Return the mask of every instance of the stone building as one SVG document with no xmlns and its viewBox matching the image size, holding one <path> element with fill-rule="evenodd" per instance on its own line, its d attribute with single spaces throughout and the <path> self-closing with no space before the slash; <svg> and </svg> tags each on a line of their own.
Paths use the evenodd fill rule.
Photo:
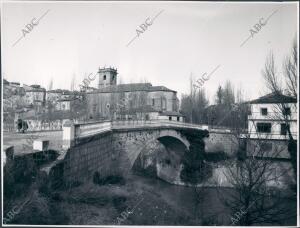
<svg viewBox="0 0 300 228">
<path fill-rule="evenodd" d="M 89 117 L 91 119 L 97 118 L 118 119 L 158 119 L 166 113 L 166 118 L 169 119 L 167 115 L 171 113 L 173 117 L 175 114 L 181 118 L 176 117 L 176 121 L 182 121 L 182 116 L 178 111 L 178 100 L 176 91 L 169 89 L 164 86 L 154 86 L 150 83 L 143 83 L 117 84 L 117 70 L 113 68 L 103 68 L 98 70 L 99 81 L 98 90 L 89 92 L 86 93 Z"/>
</svg>

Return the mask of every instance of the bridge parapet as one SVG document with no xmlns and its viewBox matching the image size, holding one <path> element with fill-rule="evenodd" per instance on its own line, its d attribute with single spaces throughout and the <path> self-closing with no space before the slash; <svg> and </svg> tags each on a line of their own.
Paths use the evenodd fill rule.
<svg viewBox="0 0 300 228">
<path fill-rule="evenodd" d="M 201 125 L 186 123 L 174 121 L 162 120 L 130 120 L 128 121 L 113 121 L 112 124 L 112 129 L 123 129 L 142 128 L 149 128 L 147 127 L 154 128 L 169 127 L 180 128 L 184 128 L 202 130 L 208 129 L 208 125 Z"/>
<path fill-rule="evenodd" d="M 74 125 L 75 129 L 75 138 L 87 137 L 88 136 L 94 135 L 105 132 L 110 131 L 112 128 L 112 122 L 108 121 L 103 121 L 101 122 L 88 123 L 80 124 L 76 124 Z"/>
<path fill-rule="evenodd" d="M 124 130 L 129 129 L 127 130 L 138 129 L 146 129 L 153 128 L 157 129 L 162 128 L 174 128 L 187 129 L 206 130 L 210 130 L 210 127 L 207 125 L 201 125 L 181 122 L 164 120 L 123 120 L 121 121 L 106 121 L 85 123 L 67 124 L 63 126 L 63 131 L 64 149 L 67 149 L 71 147 L 73 142 L 77 139 L 91 136 L 103 133 L 114 130 Z"/>
<path fill-rule="evenodd" d="M 76 139 L 82 138 L 95 135 L 106 132 L 111 131 L 112 127 L 110 126 L 112 125 L 110 121 L 101 121 L 101 122 L 81 123 L 75 123 L 77 124 L 72 123 L 68 123 L 63 126 L 63 148 L 66 149 L 70 148 L 70 147 L 74 146 Z"/>
</svg>

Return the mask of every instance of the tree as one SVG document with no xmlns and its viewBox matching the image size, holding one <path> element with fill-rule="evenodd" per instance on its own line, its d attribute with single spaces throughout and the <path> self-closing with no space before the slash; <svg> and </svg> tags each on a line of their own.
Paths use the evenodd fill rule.
<svg viewBox="0 0 300 228">
<path fill-rule="evenodd" d="M 282 225 L 285 220 L 292 218 L 296 218 L 296 207 L 290 206 L 290 203 L 296 200 L 294 195 L 286 190 L 282 191 L 278 188 L 270 187 L 271 183 L 275 183 L 277 187 L 279 182 L 286 178 L 290 170 L 289 168 L 283 168 L 275 162 L 277 158 L 280 158 L 283 151 L 281 147 L 274 147 L 269 151 L 265 149 L 264 139 L 253 141 L 245 134 L 241 140 L 239 131 L 234 135 L 238 137 L 239 149 L 238 153 L 247 156 L 239 156 L 231 162 L 225 162 L 226 171 L 223 172 L 229 184 L 233 189 L 225 191 L 220 187 L 220 198 L 223 203 L 231 212 L 231 225 L 242 225 L 246 226 L 255 225 Z"/>
<path fill-rule="evenodd" d="M 297 98 L 297 85 L 298 67 L 297 62 L 298 52 L 297 45 L 297 41 L 296 36 L 293 41 L 292 50 L 292 54 L 291 52 L 290 56 L 287 56 L 283 64 L 284 71 L 284 75 L 286 82 L 287 91 L 288 95 L 292 96 L 296 98 Z"/>
<path fill-rule="evenodd" d="M 236 99 L 235 97 L 236 103 L 240 104 L 244 102 L 245 100 L 243 90 L 241 87 L 238 87 L 236 91 Z"/>
<path fill-rule="evenodd" d="M 266 60 L 264 69 L 262 70 L 262 74 L 265 81 L 266 86 L 271 92 L 280 94 L 284 94 L 284 90 L 287 95 L 297 98 L 297 85 L 298 69 L 297 60 L 298 52 L 297 41 L 295 37 L 292 44 L 291 53 L 287 56 L 283 62 L 283 74 L 284 75 L 280 76 L 277 70 L 275 65 L 274 54 L 270 52 Z M 285 84 L 282 83 L 284 80 Z"/>
<path fill-rule="evenodd" d="M 53 78 L 51 78 L 48 84 L 48 88 L 47 89 L 48 91 L 53 89 Z"/>
<path fill-rule="evenodd" d="M 75 90 L 76 84 L 76 76 L 77 75 L 73 74 L 71 82 L 70 90 L 73 91 Z"/>
<path fill-rule="evenodd" d="M 186 118 L 186 122 L 192 122 L 192 112 L 193 106 L 191 96 L 189 95 L 182 94 L 181 98 L 181 102 L 180 102 L 181 104 L 180 109 L 182 113 L 185 117 Z"/>
<path fill-rule="evenodd" d="M 231 81 L 227 80 L 224 87 L 220 86 L 218 88 L 215 95 L 215 104 L 206 109 L 207 123 L 210 125 L 223 126 L 232 127 L 236 127 L 234 120 L 236 116 L 240 115 L 244 116 L 246 114 L 243 112 L 241 113 L 240 111 L 244 111 L 244 107 L 238 110 L 237 107 L 242 107 L 241 105 L 244 101 L 242 90 L 243 89 L 239 88 L 235 91 Z M 239 124 L 245 125 L 245 121 Z"/>
<path fill-rule="evenodd" d="M 278 74 L 275 64 L 274 56 L 272 52 L 270 52 L 266 59 L 265 65 L 263 71 L 262 69 L 262 74 L 265 81 L 266 87 L 272 92 L 278 94 L 283 94 L 283 90 L 281 79 Z"/>
<path fill-rule="evenodd" d="M 216 104 L 219 105 L 223 103 L 223 90 L 221 86 L 219 86 L 216 94 Z"/>
<path fill-rule="evenodd" d="M 208 122 L 205 114 L 205 110 L 209 103 L 209 102 L 206 96 L 205 89 L 203 88 L 197 88 L 194 86 L 194 80 L 192 76 L 190 78 L 190 94 L 188 95 L 183 94 L 181 98 L 181 105 L 180 109 L 183 114 L 184 115 L 185 115 L 187 123 L 188 122 L 201 124 L 200 123 Z"/>
<path fill-rule="evenodd" d="M 275 63 L 274 56 L 272 52 L 268 55 L 265 64 L 263 71 L 262 69 L 262 74 L 265 81 L 266 87 L 274 94 L 278 96 L 282 96 L 286 90 L 287 94 L 297 98 L 297 74 L 298 70 L 297 61 L 297 57 L 298 53 L 296 40 L 294 39 L 292 47 L 292 52 L 285 60 L 283 64 L 283 77 L 280 77 L 276 68 Z M 288 149 L 294 169 L 295 179 L 297 172 L 297 143 L 293 136 L 291 132 L 290 127 L 287 127 L 288 137 L 289 135 Z M 279 119 L 284 121 L 286 126 L 289 126 L 291 115 L 285 111 L 289 108 L 287 104 L 282 102 L 277 104 L 274 108 L 275 115 L 271 118 L 275 119 Z M 285 88 L 281 81 L 285 81 Z M 296 103 L 294 105 L 294 109 L 297 110 Z"/>
<path fill-rule="evenodd" d="M 234 88 L 232 84 L 229 80 L 227 80 L 224 87 L 223 94 L 223 103 L 228 107 L 229 107 L 233 104 L 235 103 L 235 99 Z"/>
</svg>

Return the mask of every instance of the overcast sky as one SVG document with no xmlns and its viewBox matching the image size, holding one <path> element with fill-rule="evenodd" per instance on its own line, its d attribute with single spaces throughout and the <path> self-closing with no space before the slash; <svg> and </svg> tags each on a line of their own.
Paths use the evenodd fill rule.
<svg viewBox="0 0 300 228">
<path fill-rule="evenodd" d="M 231 80 L 236 87 L 241 86 L 244 90 L 247 98 L 255 98 L 265 93 L 261 72 L 266 57 L 271 49 L 273 51 L 280 71 L 283 57 L 289 53 L 292 41 L 297 34 L 298 5 L 294 3 L 283 4 L 277 3 L 224 3 L 178 2 L 89 2 L 26 3 L 9 2 L 2 4 L 2 69 L 4 77 L 8 80 L 28 84 L 40 84 L 46 88 L 52 77 L 54 89 L 59 88 L 70 89 L 72 77 L 76 75 L 76 85 L 82 82 L 84 75 L 97 72 L 98 67 L 109 66 L 116 67 L 123 83 L 138 82 L 146 79 L 154 85 L 163 85 L 178 92 L 178 96 L 189 91 L 189 78 L 191 73 L 196 79 L 220 66 L 203 85 L 212 100 L 218 85 L 223 85 L 226 80 Z M 160 11 L 161 13 L 146 30 L 142 33 L 128 46 L 127 45 L 137 34 L 136 29 L 148 19 L 153 19 Z M 17 40 L 23 36 L 22 29 L 35 18 L 39 18 L 44 15 L 36 26 L 14 45 Z M 241 47 L 240 46 L 250 35 L 250 29 L 257 23 L 264 22 L 272 15 L 264 26 L 256 33 Z M 96 79 L 90 86 L 97 86 Z"/>
</svg>

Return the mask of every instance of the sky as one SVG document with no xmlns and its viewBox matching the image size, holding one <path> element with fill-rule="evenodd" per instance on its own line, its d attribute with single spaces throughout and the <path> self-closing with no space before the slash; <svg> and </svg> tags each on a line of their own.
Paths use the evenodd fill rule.
<svg viewBox="0 0 300 228">
<path fill-rule="evenodd" d="M 99 67 L 113 67 L 118 69 L 118 78 L 123 83 L 143 82 L 148 81 L 155 86 L 162 85 L 178 92 L 178 98 L 184 93 L 189 93 L 191 76 L 196 80 L 206 73 L 209 74 L 217 68 L 203 86 L 212 104 L 218 86 L 230 80 L 236 88 L 241 87 L 246 99 L 254 99 L 266 93 L 261 71 L 264 66 L 267 55 L 272 51 L 280 74 L 283 59 L 290 51 L 293 39 L 298 36 L 298 3 L 262 3 L 164 2 L 3 2 L 2 7 L 1 21 L 2 35 L 2 73 L 5 79 L 27 84 L 39 84 L 46 88 L 53 79 L 53 89 L 70 89 L 74 77 L 77 89 L 86 75 L 96 73 Z M 24 31 L 26 24 L 34 23 L 31 30 Z M 96 87 L 98 83 L 97 78 L 89 85 Z M 147 22 L 148 26 L 142 30 L 140 26 Z M 254 28 L 255 24 L 262 22 L 260 26 Z M 126 45 L 135 37 L 131 44 Z M 241 46 L 248 37 L 249 39 Z"/>
</svg>

